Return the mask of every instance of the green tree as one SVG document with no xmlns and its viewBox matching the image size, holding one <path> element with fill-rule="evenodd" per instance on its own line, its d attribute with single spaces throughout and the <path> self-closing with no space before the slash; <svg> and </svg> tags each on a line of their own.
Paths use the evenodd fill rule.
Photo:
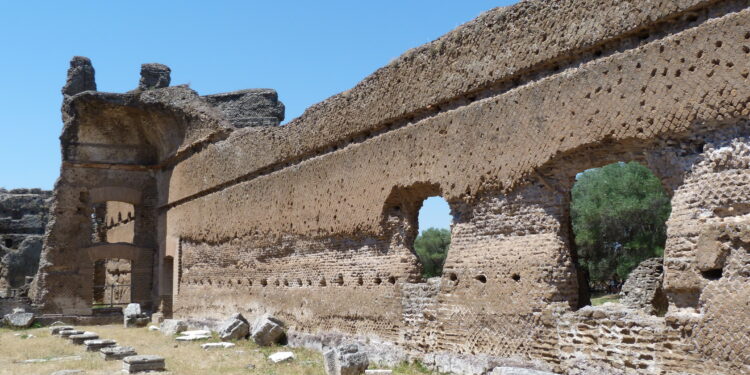
<svg viewBox="0 0 750 375">
<path fill-rule="evenodd" d="M 450 245 L 450 231 L 446 229 L 429 228 L 425 230 L 415 239 L 414 246 L 415 251 L 423 267 L 422 277 L 428 278 L 441 275 L 446 256 Z"/>
<path fill-rule="evenodd" d="M 666 221 L 671 211 L 670 201 L 657 177 L 647 168 L 635 162 L 610 164 L 604 167 L 588 170 L 579 175 L 572 191 L 571 215 L 579 262 L 588 272 L 591 281 L 605 281 L 616 276 L 623 280 L 642 261 L 651 257 L 662 256 L 666 237 Z"/>
</svg>

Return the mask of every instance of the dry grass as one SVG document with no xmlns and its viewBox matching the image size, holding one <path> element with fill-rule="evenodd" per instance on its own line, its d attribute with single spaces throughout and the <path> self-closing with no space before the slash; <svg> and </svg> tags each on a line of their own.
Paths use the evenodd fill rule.
<svg viewBox="0 0 750 375">
<path fill-rule="evenodd" d="M 125 329 L 118 325 L 77 327 L 77 329 L 97 332 L 101 338 L 114 339 L 121 345 L 133 346 L 139 354 L 153 354 L 163 356 L 166 360 L 167 373 L 184 375 L 203 374 L 324 375 L 321 353 L 304 349 L 292 349 L 283 347 L 261 348 L 247 340 L 237 341 L 234 348 L 203 350 L 199 345 L 206 342 L 218 342 L 218 339 L 204 340 L 196 342 L 179 342 L 156 331 L 149 331 L 145 328 L 137 328 Z M 22 374 L 47 375 L 59 370 L 70 369 L 84 370 L 86 374 L 121 374 L 122 361 L 105 361 L 98 353 L 86 352 L 83 346 L 74 345 L 66 339 L 50 335 L 47 327 L 20 331 L 0 329 L 0 375 Z M 296 357 L 293 361 L 276 364 L 270 362 L 266 356 L 278 351 L 293 351 Z M 403 365 L 394 369 L 394 374 L 407 375 L 426 374 L 430 373 L 418 365 Z M 81 360 L 73 360 L 26 364 L 17 362 L 29 359 L 61 357 L 80 356 Z M 31 338 L 25 338 L 25 335 L 35 335 Z M 248 368 L 252 363 L 253 369 Z"/>
</svg>

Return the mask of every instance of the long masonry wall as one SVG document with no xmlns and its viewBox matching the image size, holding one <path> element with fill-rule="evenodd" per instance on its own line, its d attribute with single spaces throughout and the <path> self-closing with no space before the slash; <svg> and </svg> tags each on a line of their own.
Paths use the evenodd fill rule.
<svg viewBox="0 0 750 375">
<path fill-rule="evenodd" d="M 82 282 L 89 274 L 87 266 L 69 264 L 67 251 L 86 250 L 76 260 L 85 263 L 95 256 L 139 259 L 138 273 L 151 287 L 136 294 L 152 307 L 184 319 L 217 320 L 239 311 L 249 317 L 271 312 L 287 324 L 291 344 L 321 348 L 337 340 L 358 340 L 383 362 L 418 359 L 438 371 L 483 374 L 502 363 L 570 374 L 750 374 L 750 291 L 749 182 L 750 14 L 747 1 L 565 1 L 529 1 L 487 12 L 434 42 L 410 51 L 345 92 L 316 105 L 287 125 L 238 127 L 231 121 L 269 114 L 226 113 L 186 87 L 151 88 L 117 95 L 86 91 L 66 97 L 63 175 L 55 191 L 57 218 L 50 226 L 36 296 L 48 310 L 86 311 L 88 291 L 57 291 L 60 282 Z M 571 238 L 569 196 L 576 174 L 590 168 L 633 159 L 654 170 L 672 199 L 664 261 L 669 312 L 659 317 L 617 306 L 581 307 L 587 301 Z M 453 213 L 452 246 L 441 278 L 424 281 L 412 247 L 417 228 L 417 213 L 425 197 L 445 196 Z M 134 205 L 134 244 L 92 246 L 83 227 L 92 202 L 119 201 Z M 275 93 L 261 90 L 269 105 L 278 111 Z"/>
</svg>

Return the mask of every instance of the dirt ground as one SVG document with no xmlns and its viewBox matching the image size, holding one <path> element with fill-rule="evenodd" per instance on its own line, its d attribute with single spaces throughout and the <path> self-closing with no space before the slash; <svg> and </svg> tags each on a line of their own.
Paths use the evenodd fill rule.
<svg viewBox="0 0 750 375">
<path fill-rule="evenodd" d="M 121 345 L 134 347 L 138 354 L 151 354 L 163 356 L 166 361 L 167 373 L 184 375 L 213 374 L 314 375 L 324 375 L 322 354 L 311 350 L 280 347 L 262 348 L 247 340 L 235 341 L 235 348 L 202 350 L 200 345 L 207 342 L 219 342 L 218 338 L 191 342 L 178 342 L 171 336 L 165 336 L 157 331 L 150 331 L 146 328 L 132 328 L 126 329 L 118 325 L 75 327 L 80 330 L 97 332 L 101 338 L 114 339 Z M 69 340 L 49 335 L 49 329 L 45 327 L 22 330 L 0 329 L 0 375 L 48 375 L 60 370 L 83 370 L 83 374 L 122 374 L 122 361 L 105 361 L 98 352 L 86 352 L 84 346 L 74 345 Z M 406 375 L 431 374 L 418 364 L 404 365 L 394 368 L 394 374 Z M 291 361 L 275 364 L 267 359 L 268 355 L 280 351 L 293 351 L 296 357 Z M 50 361 L 35 363 L 21 363 L 28 359 L 45 359 Z"/>
</svg>

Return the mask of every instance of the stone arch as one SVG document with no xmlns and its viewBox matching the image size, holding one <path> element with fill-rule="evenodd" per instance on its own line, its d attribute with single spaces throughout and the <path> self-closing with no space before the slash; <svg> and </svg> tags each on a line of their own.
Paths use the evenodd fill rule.
<svg viewBox="0 0 750 375">
<path fill-rule="evenodd" d="M 389 247 L 398 246 L 404 246 L 413 256 L 412 262 L 413 266 L 407 278 L 407 282 L 421 281 L 422 266 L 414 249 L 414 241 L 418 233 L 418 218 L 419 212 L 425 200 L 430 197 L 437 196 L 443 197 L 442 190 L 438 184 L 424 182 L 420 182 L 405 186 L 399 186 L 393 187 L 385 202 L 382 220 L 386 235 L 389 239 Z M 451 202 L 446 199 L 450 207 Z"/>
</svg>

